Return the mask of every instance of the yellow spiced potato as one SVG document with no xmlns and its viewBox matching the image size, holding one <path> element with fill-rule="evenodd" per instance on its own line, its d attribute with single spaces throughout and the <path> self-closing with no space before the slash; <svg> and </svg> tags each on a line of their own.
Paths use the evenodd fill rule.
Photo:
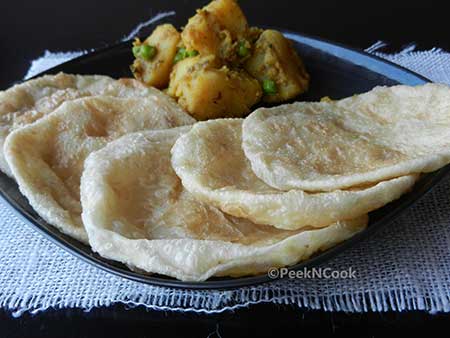
<svg viewBox="0 0 450 338">
<path fill-rule="evenodd" d="M 142 43 L 137 39 L 132 50 L 136 58 L 132 68 L 135 77 L 148 85 L 163 89 L 194 117 L 201 120 L 224 117 L 243 117 L 261 100 L 272 103 L 289 100 L 308 89 L 309 78 L 299 57 L 289 41 L 279 32 L 272 30 L 263 30 L 257 27 L 249 27 L 247 20 L 236 0 L 213 0 L 191 17 L 183 30 L 179 33 L 172 25 L 161 25 Z"/>
<path fill-rule="evenodd" d="M 182 40 L 184 45 L 188 48 L 198 51 L 203 54 L 214 54 L 218 53 L 220 46 L 220 30 L 214 17 L 208 12 L 201 9 L 195 16 L 191 18 L 182 33 Z"/>
<path fill-rule="evenodd" d="M 235 0 L 215 0 L 203 8 L 203 10 L 207 11 L 213 15 L 217 21 L 221 29 L 222 30 L 228 30 L 234 39 L 244 36 L 246 33 L 248 28 L 248 24 L 245 16 L 241 9 Z"/>
<path fill-rule="evenodd" d="M 189 112 L 195 119 L 202 120 L 221 117 L 238 117 L 249 112 L 251 107 L 260 100 L 262 93 L 260 85 L 257 80 L 252 77 L 244 70 L 234 70 L 230 69 L 225 65 L 218 67 L 218 62 L 216 57 L 210 55 L 205 57 L 199 56 L 188 58 L 177 63 L 171 75 L 170 84 L 168 90 L 168 94 L 176 98 L 179 104 Z"/>
<path fill-rule="evenodd" d="M 279 102 L 288 100 L 306 91 L 309 83 L 309 76 L 306 72 L 302 62 L 293 48 L 289 40 L 284 37 L 280 32 L 273 30 L 265 30 L 260 36 L 255 44 L 252 56 L 246 62 L 244 67 L 250 74 L 259 80 L 263 87 L 264 93 L 263 100 L 267 102 Z"/>
<path fill-rule="evenodd" d="M 198 11 L 196 15 L 189 19 L 188 23 L 182 33 L 182 40 L 187 49 L 196 50 L 202 54 L 214 54 L 230 62 L 236 54 L 236 42 L 245 38 L 248 31 L 248 25 L 245 17 L 235 0 L 215 0 L 203 8 Z"/>
<path fill-rule="evenodd" d="M 177 47 L 180 41 L 180 33 L 170 24 L 164 24 L 157 27 L 149 37 L 142 43 L 138 40 L 135 41 L 133 51 L 136 57 L 132 66 L 132 70 L 135 77 L 150 86 L 158 88 L 164 88 L 168 86 L 171 71 L 173 66 L 173 61 L 177 51 Z"/>
</svg>

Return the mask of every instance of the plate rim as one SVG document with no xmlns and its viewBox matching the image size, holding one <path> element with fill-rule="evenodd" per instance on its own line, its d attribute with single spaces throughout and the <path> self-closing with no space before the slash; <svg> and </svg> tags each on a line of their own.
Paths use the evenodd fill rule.
<svg viewBox="0 0 450 338">
<path fill-rule="evenodd" d="M 23 220 L 36 231 L 67 252 L 89 264 L 114 275 L 133 281 L 156 286 L 200 290 L 221 290 L 255 286 L 275 281 L 281 278 L 270 278 L 267 273 L 253 276 L 235 277 L 228 277 L 218 280 L 210 279 L 199 282 L 183 281 L 167 276 L 157 276 L 143 274 L 118 266 L 116 262 L 104 258 L 93 252 L 91 248 L 67 236 L 51 225 L 47 228 L 40 224 L 36 218 L 25 210 L 6 192 L 0 189 L 0 196 L 5 203 L 9 207 Z M 420 199 L 445 177 L 450 173 L 450 164 L 426 176 L 430 177 L 420 193 L 414 197 L 409 193 L 403 196 L 398 206 L 384 215 L 379 221 L 348 239 L 308 259 L 286 268 L 295 271 L 306 268 L 313 268 L 341 254 L 347 249 L 362 241 L 393 222 L 401 214 Z M 345 53 L 345 60 L 352 62 L 350 55 L 356 56 L 366 62 L 375 61 L 384 65 L 391 69 L 408 76 L 422 84 L 432 82 L 425 77 L 399 65 L 358 48 L 348 46 L 344 44 L 311 35 L 284 29 L 278 29 L 290 37 L 297 36 L 296 42 L 306 44 L 312 48 L 311 41 L 327 47 L 326 52 L 343 60 L 343 56 L 330 53 L 330 48 L 336 52 Z M 128 40 L 92 51 L 58 65 L 26 79 L 30 80 L 45 75 L 54 74 L 73 64 L 77 64 L 94 56 L 99 55 L 128 46 L 133 40 Z M 355 64 L 368 68 L 366 64 Z M 84 252 L 89 249 L 91 253 Z M 379 74 L 384 74 L 370 69 Z"/>
</svg>

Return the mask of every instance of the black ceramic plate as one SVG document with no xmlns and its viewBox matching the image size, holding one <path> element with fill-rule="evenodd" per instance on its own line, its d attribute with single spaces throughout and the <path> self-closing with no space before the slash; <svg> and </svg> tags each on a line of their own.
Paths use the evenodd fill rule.
<svg viewBox="0 0 450 338">
<path fill-rule="evenodd" d="M 407 70 L 366 53 L 322 40 L 295 33 L 285 32 L 287 36 L 293 40 L 296 47 L 303 59 L 312 79 L 310 91 L 299 99 L 304 100 L 317 100 L 324 96 L 336 99 L 367 91 L 378 85 L 389 85 L 400 84 L 416 85 L 428 82 L 428 80 Z M 122 264 L 105 259 L 96 254 L 88 247 L 66 236 L 48 224 L 34 212 L 24 197 L 20 193 L 15 182 L 4 175 L 0 173 L 0 192 L 4 198 L 26 221 L 52 241 L 85 261 L 109 272 L 130 279 L 146 283 L 165 286 L 202 289 L 227 288 L 257 284 L 269 281 L 267 275 L 239 278 L 213 278 L 204 282 L 183 282 L 165 276 L 141 274 L 130 270 Z M 413 191 L 405 195 L 398 200 L 370 214 L 370 222 L 368 228 L 350 239 L 291 268 L 295 270 L 314 266 L 331 258 L 362 239 L 377 229 L 390 223 L 409 206 L 420 198 L 449 172 L 450 167 L 448 166 L 440 170 L 425 176 L 415 186 Z M 94 52 L 63 64 L 44 73 L 53 74 L 59 72 L 86 74 L 103 74 L 118 78 L 131 76 L 129 69 L 132 59 L 130 42 L 126 42 Z"/>
</svg>

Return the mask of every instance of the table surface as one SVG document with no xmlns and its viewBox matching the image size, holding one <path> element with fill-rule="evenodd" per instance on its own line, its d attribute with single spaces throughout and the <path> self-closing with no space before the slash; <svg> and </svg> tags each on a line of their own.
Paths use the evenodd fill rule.
<svg viewBox="0 0 450 338">
<path fill-rule="evenodd" d="M 8 311 L 0 311 L 0 337 L 30 337 L 39 336 L 52 337 L 131 336 L 144 337 L 163 333 L 167 336 L 179 336 L 181 331 L 185 336 L 221 337 L 247 335 L 253 333 L 260 335 L 282 334 L 296 329 L 317 334 L 351 335 L 377 337 L 387 332 L 412 333 L 429 332 L 430 327 L 436 328 L 443 327 L 449 321 L 450 315 L 430 315 L 418 312 L 400 313 L 389 313 L 349 314 L 302 310 L 289 306 L 263 304 L 236 311 L 213 315 L 186 314 L 152 311 L 139 308 L 129 309 L 122 305 L 96 309 L 88 313 L 74 309 L 52 310 L 32 316 L 27 314 L 15 320 Z M 5 89 L 24 76 L 31 60 L 43 54 L 45 50 L 55 51 L 82 50 L 103 47 L 113 44 L 133 29 L 136 24 L 161 11 L 176 10 L 175 23 L 180 27 L 205 1 L 187 1 L 142 0 L 132 1 L 81 0 L 69 2 L 51 0 L 27 1 L 23 0 L 0 1 L 0 89 Z M 450 49 L 450 41 L 448 37 L 447 14 L 441 1 L 342 1 L 334 0 L 309 2 L 281 0 L 271 1 L 245 0 L 241 4 L 251 24 L 278 27 L 317 36 L 359 48 L 366 48 L 381 39 L 389 44 L 383 51 L 396 51 L 414 42 L 420 50 L 435 47 Z"/>
</svg>

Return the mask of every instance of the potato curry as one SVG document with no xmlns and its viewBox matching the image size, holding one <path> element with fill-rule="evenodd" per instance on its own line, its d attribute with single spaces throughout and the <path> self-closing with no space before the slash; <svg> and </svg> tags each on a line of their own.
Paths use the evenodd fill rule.
<svg viewBox="0 0 450 338">
<path fill-rule="evenodd" d="M 261 102 L 279 103 L 293 98 L 307 90 L 309 82 L 309 77 L 300 58 L 289 40 L 276 30 L 265 30 L 255 27 L 249 27 L 245 16 L 235 0 L 214 0 L 195 14 L 180 33 L 172 24 L 160 24 L 144 42 L 136 39 L 133 44 L 134 63 L 131 67 L 134 77 L 149 86 L 163 89 L 194 117 L 199 120 L 223 117 L 241 117 L 247 114 L 254 105 Z"/>
</svg>

